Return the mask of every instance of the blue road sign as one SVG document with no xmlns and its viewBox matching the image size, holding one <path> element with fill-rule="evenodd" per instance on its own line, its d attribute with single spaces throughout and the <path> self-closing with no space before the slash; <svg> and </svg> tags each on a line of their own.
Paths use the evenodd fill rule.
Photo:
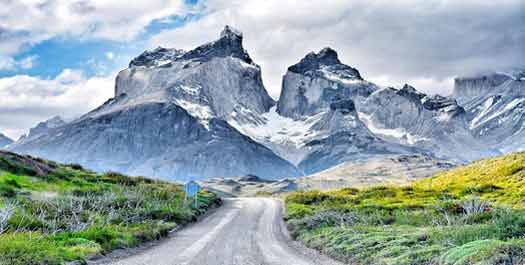
<svg viewBox="0 0 525 265">
<path fill-rule="evenodd" d="M 191 197 L 195 197 L 200 190 L 201 189 L 200 185 L 199 185 L 194 181 L 190 181 L 185 184 L 184 188 L 186 195 L 186 196 Z"/>
</svg>

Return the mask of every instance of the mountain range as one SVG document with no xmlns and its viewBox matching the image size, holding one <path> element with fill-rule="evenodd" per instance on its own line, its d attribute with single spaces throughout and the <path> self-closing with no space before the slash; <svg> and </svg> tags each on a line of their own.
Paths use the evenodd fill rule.
<svg viewBox="0 0 525 265">
<path fill-rule="evenodd" d="M 426 95 L 408 84 L 399 89 L 379 86 L 366 80 L 358 70 L 341 62 L 336 51 L 330 48 L 308 54 L 296 64 L 289 67 L 283 78 L 280 98 L 277 102 L 269 96 L 263 84 L 260 66 L 255 63 L 243 47 L 243 34 L 227 25 L 217 39 L 188 51 L 160 47 L 143 53 L 130 62 L 129 67 L 119 72 L 115 82 L 115 96 L 96 109 L 70 122 L 57 118 L 40 124 L 27 135 L 9 146 L 11 150 L 68 163 L 78 163 L 98 171 L 114 170 L 133 175 L 142 175 L 181 180 L 217 177 L 229 177 L 251 174 L 266 178 L 294 177 L 312 174 L 352 160 L 372 158 L 381 155 L 403 155 L 418 154 L 461 163 L 492 155 L 525 149 L 525 70 L 456 78 L 453 96 Z"/>
</svg>

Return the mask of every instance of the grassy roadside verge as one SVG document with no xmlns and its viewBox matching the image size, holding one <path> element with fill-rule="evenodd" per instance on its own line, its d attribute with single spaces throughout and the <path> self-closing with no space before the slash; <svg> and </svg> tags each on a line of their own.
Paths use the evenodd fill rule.
<svg viewBox="0 0 525 265">
<path fill-rule="evenodd" d="M 91 256 L 103 254 L 115 249 L 131 247 L 166 236 L 171 230 L 195 220 L 213 206 L 220 204 L 220 200 L 215 194 L 205 191 L 199 193 L 197 207 L 183 202 L 184 195 L 181 185 L 144 178 L 129 177 L 116 173 L 98 174 L 84 169 L 77 165 L 63 165 L 52 162 L 4 152 L 0 152 L 0 263 L 13 265 L 22 264 L 62 264 L 69 261 L 84 261 Z"/>
<path fill-rule="evenodd" d="M 525 153 L 516 153 L 491 159 L 482 160 L 469 165 L 448 171 L 404 187 L 388 186 L 381 186 L 364 189 L 348 189 L 326 192 L 298 192 L 286 196 L 286 221 L 293 236 L 306 244 L 340 260 L 354 264 L 441 264 L 445 265 L 490 264 L 525 264 Z"/>
</svg>

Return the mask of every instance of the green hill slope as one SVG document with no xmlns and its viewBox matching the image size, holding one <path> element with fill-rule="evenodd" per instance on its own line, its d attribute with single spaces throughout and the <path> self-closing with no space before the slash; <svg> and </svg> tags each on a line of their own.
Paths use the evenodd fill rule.
<svg viewBox="0 0 525 265">
<path fill-rule="evenodd" d="M 448 264 L 452 265 L 481 264 L 525 264 L 525 153 L 516 153 L 495 158 L 478 161 L 466 166 L 440 173 L 431 178 L 418 181 L 406 186 L 381 186 L 364 189 L 346 189 L 329 192 L 300 192 L 291 194 L 286 198 L 287 214 L 287 222 L 293 236 L 310 246 L 342 260 L 358 264 Z"/>
<path fill-rule="evenodd" d="M 516 207 L 525 208 L 525 152 L 521 152 L 484 160 L 478 161 L 466 166 L 459 167 L 455 169 L 438 174 L 433 177 L 416 182 L 415 186 L 419 188 L 431 188 L 442 192 L 449 191 L 455 194 L 460 195 L 477 194 L 483 199 L 495 202 L 504 203 Z"/>
<path fill-rule="evenodd" d="M 154 240 L 167 235 L 170 230 L 194 220 L 215 204 L 221 203 L 213 193 L 204 191 L 199 194 L 197 207 L 184 203 L 184 194 L 180 185 L 145 178 L 129 177 L 116 173 L 99 174 L 85 170 L 77 165 L 65 165 L 26 156 L 0 151 L 0 264 L 61 264 L 68 261 L 83 260 L 93 255 L 97 255 L 118 248 L 132 247 L 146 241 Z"/>
</svg>

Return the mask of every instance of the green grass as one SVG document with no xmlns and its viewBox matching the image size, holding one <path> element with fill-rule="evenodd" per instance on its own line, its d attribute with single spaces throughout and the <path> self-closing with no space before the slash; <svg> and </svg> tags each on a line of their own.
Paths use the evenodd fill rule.
<svg viewBox="0 0 525 265">
<path fill-rule="evenodd" d="M 355 264 L 407 264 L 441 264 L 446 265 L 491 264 L 525 264 L 525 205 L 523 191 L 525 184 L 525 153 L 516 153 L 505 156 L 483 160 L 439 174 L 431 178 L 419 181 L 407 186 L 379 186 L 360 190 L 348 189 L 326 192 L 313 191 L 292 193 L 286 197 L 286 220 L 292 235 L 306 244 L 338 259 Z"/>
<path fill-rule="evenodd" d="M 432 189 L 438 191 L 447 191 L 461 196 L 473 194 L 477 195 L 484 199 L 496 202 L 504 203 L 508 205 L 525 208 L 525 153 L 521 152 L 499 157 L 477 161 L 469 165 L 438 174 L 434 177 L 416 182 L 415 186 L 422 189 Z"/>
<path fill-rule="evenodd" d="M 86 170 L 77 165 L 62 165 L 47 161 L 0 152 L 0 217 L 10 209 L 8 220 L 0 224 L 0 265 L 53 264 L 61 264 L 72 261 L 84 261 L 94 255 L 103 254 L 115 249 L 133 247 L 137 246 L 144 242 L 158 239 L 165 236 L 172 230 L 195 220 L 209 209 L 221 202 L 215 194 L 205 191 L 199 193 L 197 206 L 184 202 L 184 195 L 181 185 L 139 177 L 128 177 L 118 173 L 111 172 L 100 174 Z"/>
</svg>

